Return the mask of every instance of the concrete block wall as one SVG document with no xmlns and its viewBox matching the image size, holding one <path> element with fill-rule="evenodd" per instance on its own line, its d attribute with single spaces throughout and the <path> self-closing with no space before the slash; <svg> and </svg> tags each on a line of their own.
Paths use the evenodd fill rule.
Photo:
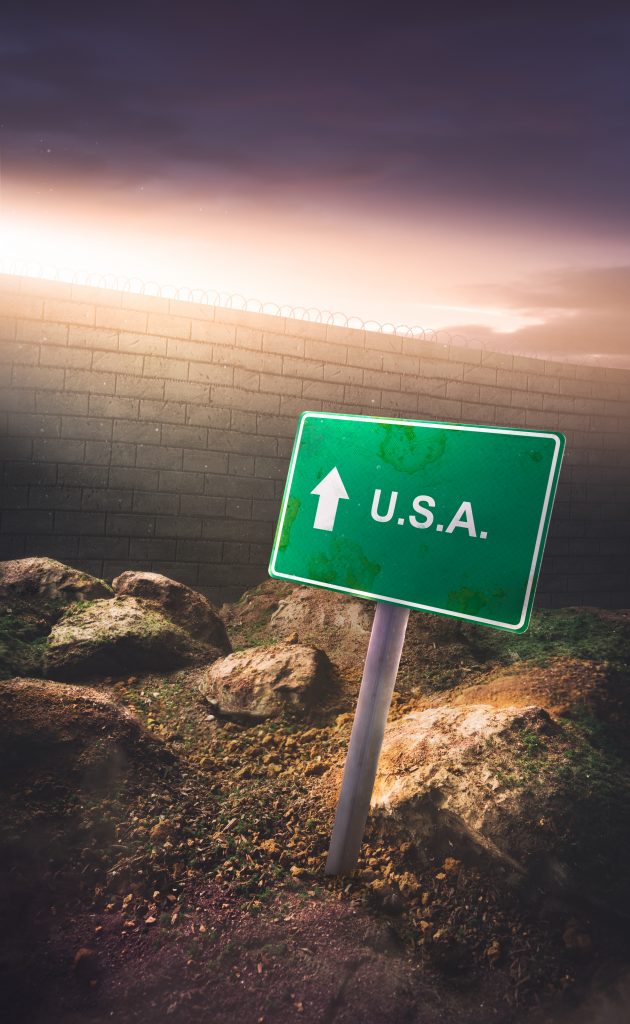
<svg viewBox="0 0 630 1024">
<path fill-rule="evenodd" d="M 264 579 L 298 414 L 305 409 L 338 411 L 563 430 L 567 447 L 537 598 L 538 605 L 594 604 L 606 607 L 630 606 L 630 371 L 546 361 L 117 291 L 0 275 L 0 455 L 2 462 L 0 513 L 0 559 L 45 553 L 109 579 L 128 567 L 159 571 L 197 587 L 219 604 Z"/>
</svg>

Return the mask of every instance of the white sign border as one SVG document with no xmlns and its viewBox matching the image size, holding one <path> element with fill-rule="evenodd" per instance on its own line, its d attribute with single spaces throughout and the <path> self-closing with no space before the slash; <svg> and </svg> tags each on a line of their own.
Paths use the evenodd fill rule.
<svg viewBox="0 0 630 1024">
<path fill-rule="evenodd" d="M 564 436 L 556 432 L 535 431 L 470 424 L 458 424 L 429 421 L 366 416 L 338 413 L 305 411 L 300 416 L 299 428 L 295 439 L 268 571 L 272 578 L 286 579 L 373 600 L 402 605 L 411 608 L 480 623 L 515 632 L 519 631 L 525 621 L 547 514 L 559 453 L 564 450 Z M 295 576 L 277 571 L 275 567 L 296 463 L 304 424 L 308 418 L 366 422 L 457 430 L 527 436 L 554 439 L 555 446 L 527 584 L 522 612 L 518 624 L 507 623 L 472 615 L 415 603 L 339 585 L 326 584 L 316 580 Z"/>
</svg>

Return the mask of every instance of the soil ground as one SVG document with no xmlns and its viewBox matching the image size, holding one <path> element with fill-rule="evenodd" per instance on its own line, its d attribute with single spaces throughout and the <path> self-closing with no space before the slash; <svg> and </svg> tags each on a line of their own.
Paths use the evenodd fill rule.
<svg viewBox="0 0 630 1024">
<path fill-rule="evenodd" d="M 450 849 L 418 850 L 405 838 L 370 823 L 357 873 L 351 879 L 326 879 L 323 869 L 332 821 L 331 807 L 318 796 L 321 775 L 343 762 L 352 720 L 352 684 L 345 679 L 326 704 L 302 717 L 287 716 L 255 727 L 218 720 L 183 672 L 109 680 L 108 687 L 174 755 L 157 770 L 153 762 L 117 790 L 80 792 L 43 772 L 26 794 L 7 785 L 0 878 L 0 897 L 4 926 L 0 938 L 3 1002 L 10 1024 L 197 1022 L 369 1024 L 486 1024 L 621 1024 L 630 1018 L 630 937 L 626 922 L 597 914 L 586 902 L 523 888 L 518 878 L 478 859 L 458 860 Z M 392 707 L 392 717 L 422 706 L 449 687 L 517 662 L 506 640 L 493 638 L 490 650 L 458 627 L 419 687 L 409 667 Z M 527 656 L 537 662 L 537 686 L 557 666 L 547 658 L 559 654 L 602 661 L 628 649 L 618 637 L 618 619 L 602 625 L 599 613 L 576 625 L 574 613 L 558 620 L 551 640 L 542 643 L 549 621 L 543 613 L 528 641 Z M 279 595 L 267 586 L 258 599 L 232 609 L 227 623 L 234 646 L 277 639 L 269 624 Z M 410 637 L 413 650 L 436 651 L 436 641 L 418 625 Z"/>
</svg>

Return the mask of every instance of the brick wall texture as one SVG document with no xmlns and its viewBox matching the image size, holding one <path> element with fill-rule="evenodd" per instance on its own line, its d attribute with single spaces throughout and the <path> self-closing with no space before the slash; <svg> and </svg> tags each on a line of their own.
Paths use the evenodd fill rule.
<svg viewBox="0 0 630 1024">
<path fill-rule="evenodd" d="M 630 371 L 546 361 L 129 293 L 0 275 L 0 456 L 2 460 L 0 559 L 46 554 L 108 579 L 128 568 L 155 570 L 197 587 L 217 603 L 237 598 L 246 588 L 264 580 L 298 414 L 309 409 L 560 430 L 567 436 L 567 447 L 537 597 L 537 604 L 630 607 Z"/>
</svg>

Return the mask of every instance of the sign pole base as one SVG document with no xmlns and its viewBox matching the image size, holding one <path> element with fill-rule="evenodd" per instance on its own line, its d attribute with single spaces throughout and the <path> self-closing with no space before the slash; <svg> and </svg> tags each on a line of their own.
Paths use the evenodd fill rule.
<svg viewBox="0 0 630 1024">
<path fill-rule="evenodd" d="M 377 602 L 350 741 L 325 870 L 326 875 L 348 874 L 355 868 L 365 829 L 388 714 L 403 647 L 410 608 L 399 605 Z"/>
</svg>

